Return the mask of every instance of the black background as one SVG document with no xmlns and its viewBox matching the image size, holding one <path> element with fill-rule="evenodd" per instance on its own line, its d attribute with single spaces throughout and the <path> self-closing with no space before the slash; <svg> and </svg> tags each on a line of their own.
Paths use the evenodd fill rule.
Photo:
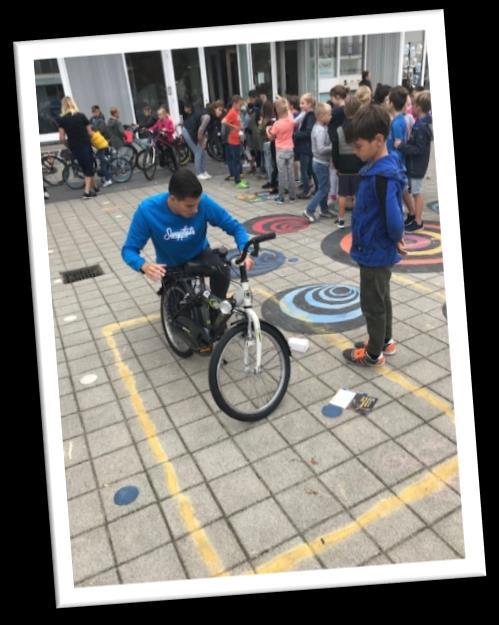
<svg viewBox="0 0 499 625">
<path fill-rule="evenodd" d="M 8 81 L 2 95 L 9 101 L 3 112 L 3 128 L 12 134 L 4 144 L 2 208 L 3 237 L 13 248 L 4 254 L 3 307 L 6 314 L 2 336 L 3 361 L 17 390 L 5 389 L 4 422 L 12 431 L 4 430 L 3 451 L 13 450 L 4 470 L 4 540 L 13 550 L 11 561 L 3 567 L 9 592 L 3 600 L 22 612 L 30 606 L 41 616 L 73 617 L 84 608 L 56 611 L 45 476 L 26 223 L 12 41 L 185 28 L 395 12 L 402 9 L 389 8 L 337 11 L 338 6 L 293 6 L 288 2 L 271 7 L 266 3 L 231 3 L 198 5 L 182 3 L 139 5 L 78 4 L 70 11 L 57 4 L 27 9 L 3 22 L 3 32 L 7 34 Z M 487 470 L 485 445 L 490 421 L 496 418 L 496 411 L 487 410 L 480 400 L 480 381 L 488 367 L 499 360 L 492 355 L 487 359 L 479 348 L 486 341 L 489 349 L 498 352 L 488 293 L 494 290 L 494 263 L 488 275 L 489 284 L 481 285 L 474 264 L 486 275 L 488 242 L 494 185 L 487 169 L 475 170 L 481 142 L 468 152 L 466 137 L 475 138 L 477 107 L 483 105 L 478 93 L 492 87 L 495 77 L 492 65 L 485 83 L 474 72 L 479 63 L 468 65 L 473 59 L 465 56 L 481 46 L 483 13 L 467 11 L 465 25 L 460 24 L 462 9 L 445 9 L 446 32 L 466 295 L 481 490 L 486 552 L 490 556 L 490 510 L 494 500 L 493 473 Z M 487 557 L 488 578 L 480 578 L 342 588 L 123 605 L 90 607 L 112 617 L 117 612 L 143 610 L 149 608 L 161 609 L 165 618 L 209 608 L 201 617 L 241 619 L 254 604 L 256 618 L 268 621 L 271 607 L 284 616 L 283 610 L 303 608 L 299 621 L 336 620 L 343 611 L 356 622 L 363 612 L 374 618 L 422 616 L 432 622 L 440 613 L 448 617 L 454 609 L 460 610 L 473 598 L 472 610 L 482 612 L 494 564 Z M 496 140 L 497 127 L 488 127 L 486 139 Z M 478 334 L 475 328 L 482 319 L 490 326 Z M 6 338 L 13 337 L 13 346 L 8 350 Z M 426 6 L 410 7 L 419 10 L 439 8 Z M 489 105 L 496 111 L 497 105 L 492 98 Z M 474 187 L 473 197 L 468 193 L 471 183 Z M 402 612 L 392 610 L 398 603 Z"/>
</svg>

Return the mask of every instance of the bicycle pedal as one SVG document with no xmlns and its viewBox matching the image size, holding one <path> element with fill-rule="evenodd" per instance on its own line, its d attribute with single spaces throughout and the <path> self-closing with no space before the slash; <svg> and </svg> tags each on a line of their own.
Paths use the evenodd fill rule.
<svg viewBox="0 0 499 625">
<path fill-rule="evenodd" d="M 199 354 L 202 356 L 206 356 L 211 354 L 212 350 L 212 348 L 210 344 L 209 346 L 205 346 L 200 348 L 199 350 Z"/>
</svg>

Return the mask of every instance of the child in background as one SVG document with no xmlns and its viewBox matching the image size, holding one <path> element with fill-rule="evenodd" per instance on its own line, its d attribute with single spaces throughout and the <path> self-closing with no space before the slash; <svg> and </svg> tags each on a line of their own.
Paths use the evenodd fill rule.
<svg viewBox="0 0 499 625">
<path fill-rule="evenodd" d="M 318 205 L 320 209 L 321 216 L 332 219 L 333 215 L 328 209 L 327 202 L 330 185 L 330 180 L 329 176 L 332 151 L 332 146 L 328 132 L 328 126 L 331 120 L 332 111 L 329 104 L 322 102 L 317 105 L 315 110 L 316 122 L 312 130 L 311 136 L 313 160 L 313 167 L 318 183 L 318 187 L 315 194 L 302 214 L 312 223 L 316 221 L 315 212 Z"/>
<path fill-rule="evenodd" d="M 310 196 L 310 190 L 309 183 L 310 177 L 313 177 L 316 189 L 318 185 L 312 166 L 312 154 L 311 133 L 316 120 L 314 111 L 315 105 L 315 99 L 311 93 L 306 93 L 301 96 L 300 103 L 300 108 L 303 114 L 303 118 L 295 131 L 294 136 L 295 154 L 297 155 L 300 165 L 302 192 L 297 196 L 301 199 L 308 199 Z"/>
<path fill-rule="evenodd" d="M 328 129 L 331 144 L 335 137 L 335 132 L 338 127 L 341 126 L 345 118 L 344 113 L 344 107 L 346 99 L 348 95 L 348 88 L 341 84 L 333 87 L 330 91 L 330 100 L 328 103 L 332 108 L 332 117 Z M 337 201 L 338 181 L 338 176 L 333 164 L 330 169 L 330 186 L 328 202 L 330 205 Z"/>
<path fill-rule="evenodd" d="M 273 104 L 270 100 L 266 100 L 262 106 L 262 114 L 258 124 L 258 129 L 263 145 L 263 152 L 262 152 L 265 170 L 267 175 L 267 182 L 261 187 L 265 190 L 272 189 L 272 174 L 275 164 L 273 160 L 271 147 L 272 143 L 267 136 L 267 128 L 271 127 L 275 121 Z"/>
<path fill-rule="evenodd" d="M 166 136 L 168 143 L 172 143 L 175 130 L 175 125 L 172 117 L 168 113 L 165 107 L 160 107 L 157 111 L 158 119 L 153 125 L 149 127 L 149 132 L 163 132 Z"/>
<path fill-rule="evenodd" d="M 229 128 L 227 147 L 227 159 L 230 177 L 234 177 L 236 188 L 241 189 L 245 189 L 249 187 L 249 182 L 241 180 L 242 167 L 241 166 L 241 139 L 244 133 L 241 129 L 241 120 L 240 113 L 243 102 L 243 98 L 237 94 L 232 97 L 232 107 L 222 121 L 222 124 Z"/>
<path fill-rule="evenodd" d="M 363 106 L 371 103 L 372 98 L 372 94 L 371 89 L 367 86 L 364 85 L 359 87 L 355 93 L 355 96 L 359 101 L 362 107 Z"/>
<path fill-rule="evenodd" d="M 276 156 L 276 160 L 278 172 L 278 195 L 276 202 L 282 204 L 284 201 L 284 196 L 286 188 L 288 189 L 290 202 L 296 201 L 296 187 L 293 169 L 294 155 L 294 146 L 293 142 L 294 122 L 293 118 L 290 113 L 286 100 L 281 98 L 274 104 L 278 119 L 273 126 L 267 130 L 267 137 L 275 139 Z"/>
<path fill-rule="evenodd" d="M 405 222 L 405 230 L 411 232 L 423 228 L 423 220 L 424 200 L 422 192 L 422 183 L 427 170 L 430 156 L 431 144 L 433 137 L 431 109 L 431 96 L 429 91 L 422 91 L 416 95 L 413 106 L 417 118 L 410 137 L 406 143 L 396 139 L 394 145 L 406 158 L 407 174 L 409 178 L 409 188 L 414 200 L 414 213 L 409 213 Z"/>
</svg>

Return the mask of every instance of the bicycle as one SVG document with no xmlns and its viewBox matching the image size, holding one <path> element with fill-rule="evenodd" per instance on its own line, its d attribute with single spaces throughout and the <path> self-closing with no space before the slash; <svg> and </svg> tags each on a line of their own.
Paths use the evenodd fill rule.
<svg viewBox="0 0 499 625">
<path fill-rule="evenodd" d="M 63 184 L 63 173 L 64 169 L 68 163 L 67 155 L 65 159 L 65 153 L 68 150 L 60 150 L 56 152 L 47 152 L 41 155 L 42 175 L 45 183 L 50 186 L 58 186 Z"/>
<path fill-rule="evenodd" d="M 118 152 L 115 148 L 109 147 L 109 151 L 108 158 L 112 182 L 124 183 L 129 181 L 133 172 L 132 168 L 128 160 L 118 156 Z M 71 156 L 71 160 L 67 161 L 62 174 L 63 181 L 70 189 L 77 190 L 83 188 L 84 184 L 84 174 L 77 160 Z M 94 173 L 99 171 L 97 160 L 94 152 L 93 157 L 93 165 Z"/>
<path fill-rule="evenodd" d="M 216 250 L 227 266 L 239 267 L 240 283 L 234 295 L 222 301 L 213 295 L 206 286 L 205 279 L 219 269 L 191 261 L 180 267 L 168 270 L 158 293 L 161 297 L 161 320 L 167 341 L 174 353 L 183 358 L 190 357 L 194 353 L 211 354 L 209 366 L 209 386 L 215 402 L 220 409 L 234 419 L 250 422 L 265 418 L 277 408 L 286 393 L 290 376 L 290 349 L 284 336 L 278 329 L 266 321 L 260 320 L 252 305 L 252 295 L 244 262 L 249 249 L 253 247 L 252 257 L 258 256 L 260 243 L 276 238 L 275 232 L 251 238 L 246 244 L 241 254 L 230 261 L 226 259 L 227 250 L 223 247 Z M 230 319 L 234 314 L 242 317 L 226 329 Z M 212 324 L 210 309 L 216 310 L 217 315 Z"/>
<path fill-rule="evenodd" d="M 173 144 L 168 141 L 164 131 L 160 131 L 155 135 L 153 135 L 150 146 L 138 154 L 138 166 L 143 172 L 147 180 L 152 180 L 155 176 L 158 164 L 162 167 L 167 167 L 173 174 L 179 167 L 179 162 L 177 152 Z"/>
</svg>

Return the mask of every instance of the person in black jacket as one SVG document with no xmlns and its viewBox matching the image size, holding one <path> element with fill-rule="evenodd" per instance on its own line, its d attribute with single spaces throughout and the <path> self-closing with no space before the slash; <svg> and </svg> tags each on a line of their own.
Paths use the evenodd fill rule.
<svg viewBox="0 0 499 625">
<path fill-rule="evenodd" d="M 371 92 L 373 91 L 372 86 L 370 79 L 370 74 L 369 70 L 365 70 L 363 71 L 362 72 L 362 78 L 360 82 L 359 83 L 359 87 L 362 86 L 366 86 L 370 88 Z"/>
<path fill-rule="evenodd" d="M 312 158 L 311 133 L 316 120 L 314 111 L 315 105 L 315 99 L 311 93 L 305 93 L 300 100 L 300 109 L 304 115 L 298 127 L 295 131 L 293 136 L 295 153 L 299 160 L 302 185 L 302 192 L 297 197 L 300 199 L 306 199 L 310 197 L 310 191 L 309 182 L 311 176 L 314 180 L 314 185 L 318 188 L 317 180 L 312 167 Z"/>
<path fill-rule="evenodd" d="M 409 180 L 409 188 L 414 200 L 414 214 L 409 213 L 405 222 L 405 230 L 410 232 L 424 228 L 423 220 L 424 200 L 422 192 L 423 180 L 427 170 L 430 157 L 431 145 L 433 134 L 431 110 L 431 96 L 429 91 L 422 91 L 417 94 L 414 100 L 413 110 L 417 117 L 417 120 L 413 127 L 410 138 L 407 142 L 395 141 L 393 146 L 406 156 L 406 167 Z"/>
</svg>

